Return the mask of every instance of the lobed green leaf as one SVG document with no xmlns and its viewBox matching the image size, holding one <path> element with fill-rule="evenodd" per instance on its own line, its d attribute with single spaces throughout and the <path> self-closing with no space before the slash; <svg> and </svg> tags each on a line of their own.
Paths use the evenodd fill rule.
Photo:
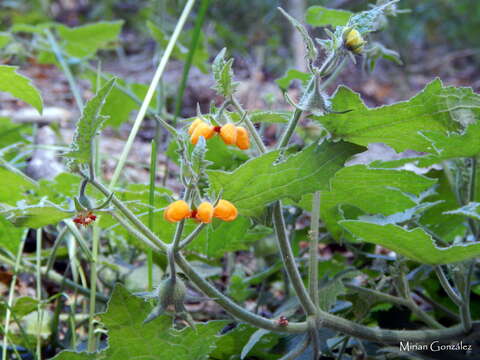
<svg viewBox="0 0 480 360">
<path fill-rule="evenodd" d="M 72 158 L 74 163 L 79 164 L 84 164 L 90 162 L 92 154 L 92 143 L 94 138 L 101 129 L 106 119 L 106 117 L 100 114 L 107 97 L 115 83 L 116 79 L 111 79 L 99 90 L 93 98 L 88 101 L 83 110 L 81 117 L 77 123 L 73 141 L 70 147 L 70 150 L 63 155 L 66 157 Z"/>
<path fill-rule="evenodd" d="M 436 245 L 430 235 L 420 228 L 416 228 L 409 230 L 397 225 L 390 224 L 384 225 L 380 225 L 373 223 L 354 220 L 344 220 L 339 223 L 354 236 L 361 241 L 367 242 L 379 245 L 389 249 L 412 260 L 425 264 L 436 265 L 459 262 L 480 256 L 480 243 L 470 243 L 441 248 Z"/>
<path fill-rule="evenodd" d="M 5 65 L 0 65 L 0 91 L 9 93 L 14 97 L 19 99 L 31 105 L 41 114 L 43 110 L 43 101 L 39 91 L 32 83 L 30 79 L 22 75 L 17 72 L 18 67 Z"/>
<path fill-rule="evenodd" d="M 267 206 L 277 200 L 288 198 L 295 200 L 299 200 L 303 194 L 311 193 L 318 190 L 326 190 L 330 179 L 343 165 L 346 160 L 360 150 L 359 147 L 345 143 L 333 143 L 324 142 L 320 144 L 313 144 L 296 154 L 290 156 L 282 161 L 278 161 L 280 151 L 273 151 L 248 161 L 230 173 L 222 171 L 211 170 L 207 172 L 213 190 L 218 193 L 223 189 L 223 198 L 232 202 L 242 215 L 251 216 L 260 215 Z"/>
</svg>

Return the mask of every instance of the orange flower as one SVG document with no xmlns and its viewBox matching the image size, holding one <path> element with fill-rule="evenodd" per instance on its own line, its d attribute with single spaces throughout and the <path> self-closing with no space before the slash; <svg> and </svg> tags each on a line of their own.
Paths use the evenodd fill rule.
<svg viewBox="0 0 480 360">
<path fill-rule="evenodd" d="M 165 209 L 164 213 L 164 217 L 167 221 L 172 222 L 177 222 L 189 217 L 190 217 L 191 211 L 189 205 L 183 200 L 179 200 L 172 203 Z"/>
<path fill-rule="evenodd" d="M 214 210 L 213 216 L 222 220 L 227 221 L 231 221 L 235 220 L 238 214 L 238 211 L 234 205 L 228 201 L 224 200 L 220 200 Z"/>
<path fill-rule="evenodd" d="M 196 118 L 192 123 L 189 128 L 188 130 L 188 134 L 191 136 L 197 126 L 203 123 L 204 123 L 200 118 Z"/>
<path fill-rule="evenodd" d="M 237 136 L 236 143 L 237 147 L 241 149 L 241 150 L 245 150 L 249 149 L 250 145 L 250 142 L 248 133 L 246 129 L 241 126 L 237 126 L 236 128 L 237 132 Z"/>
<path fill-rule="evenodd" d="M 221 127 L 220 131 L 220 135 L 225 144 L 230 145 L 235 145 L 237 140 L 237 129 L 235 125 L 230 123 Z"/>
<path fill-rule="evenodd" d="M 197 208 L 195 216 L 196 217 L 194 218 L 203 223 L 211 223 L 213 217 L 214 211 L 213 205 L 208 202 L 202 202 Z"/>
<path fill-rule="evenodd" d="M 203 122 L 200 122 L 194 129 L 191 135 L 190 139 L 192 144 L 196 145 L 200 136 L 202 136 L 207 140 L 211 138 L 214 134 L 214 130 L 213 127 Z"/>
</svg>

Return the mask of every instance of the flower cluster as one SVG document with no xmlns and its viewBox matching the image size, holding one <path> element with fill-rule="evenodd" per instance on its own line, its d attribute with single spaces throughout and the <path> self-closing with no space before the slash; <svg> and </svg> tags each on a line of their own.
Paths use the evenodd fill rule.
<svg viewBox="0 0 480 360">
<path fill-rule="evenodd" d="M 213 218 L 218 218 L 224 221 L 231 221 L 235 220 L 238 214 L 238 211 L 234 205 L 228 201 L 223 199 L 219 200 L 218 204 L 215 206 L 208 202 L 203 202 L 198 205 L 197 208 L 192 210 L 185 200 L 178 200 L 170 204 L 164 211 L 164 218 L 170 222 L 177 222 L 189 218 L 195 219 L 197 221 L 203 223 L 211 223 Z"/>
<path fill-rule="evenodd" d="M 215 133 L 219 134 L 226 145 L 235 145 L 242 150 L 247 150 L 250 146 L 250 142 L 248 132 L 244 127 L 235 125 L 231 123 L 221 126 L 213 126 L 208 124 L 199 118 L 198 118 L 193 121 L 188 130 L 190 137 L 191 144 L 197 144 L 199 137 L 202 136 L 207 140 L 213 137 Z"/>
</svg>

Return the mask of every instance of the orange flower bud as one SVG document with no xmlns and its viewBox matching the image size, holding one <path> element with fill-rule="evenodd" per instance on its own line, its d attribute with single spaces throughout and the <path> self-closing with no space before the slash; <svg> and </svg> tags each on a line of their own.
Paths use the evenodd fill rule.
<svg viewBox="0 0 480 360">
<path fill-rule="evenodd" d="M 238 214 L 238 210 L 236 208 L 231 202 L 224 200 L 220 200 L 217 205 L 214 209 L 214 213 L 213 216 L 222 220 L 227 221 L 231 221 L 235 220 Z"/>
<path fill-rule="evenodd" d="M 208 202 L 202 202 L 197 208 L 195 218 L 196 219 L 203 223 L 211 223 L 213 217 L 214 211 L 213 205 Z"/>
<path fill-rule="evenodd" d="M 237 129 L 235 125 L 230 123 L 221 127 L 220 131 L 220 135 L 225 144 L 230 145 L 235 145 L 237 140 Z"/>
<path fill-rule="evenodd" d="M 237 132 L 237 136 L 236 143 L 237 147 L 241 149 L 241 150 L 245 150 L 249 149 L 250 146 L 250 142 L 248 133 L 246 129 L 240 126 L 239 126 L 237 127 L 236 128 Z"/>
<path fill-rule="evenodd" d="M 202 123 L 204 123 L 200 118 L 196 118 L 192 123 L 189 128 L 188 130 L 188 134 L 191 135 L 194 131 L 196 127 Z"/>
<path fill-rule="evenodd" d="M 196 145 L 200 136 L 202 136 L 207 140 L 211 138 L 214 134 L 214 132 L 213 127 L 207 124 L 202 122 L 203 123 L 198 124 L 194 129 L 190 139 L 192 144 Z"/>
<path fill-rule="evenodd" d="M 191 212 L 189 205 L 183 200 L 179 200 L 172 203 L 165 209 L 164 213 L 164 217 L 167 221 L 172 222 L 177 222 L 189 217 Z"/>
</svg>

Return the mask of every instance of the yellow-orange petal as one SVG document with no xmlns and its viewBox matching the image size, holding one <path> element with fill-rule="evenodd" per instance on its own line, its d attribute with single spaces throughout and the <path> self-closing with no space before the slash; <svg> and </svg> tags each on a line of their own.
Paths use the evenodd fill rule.
<svg viewBox="0 0 480 360">
<path fill-rule="evenodd" d="M 249 135 L 246 129 L 241 126 L 237 126 L 236 128 L 237 132 L 237 136 L 236 143 L 237 147 L 241 149 L 241 150 L 245 150 L 249 149 L 250 145 Z"/>
<path fill-rule="evenodd" d="M 214 130 L 213 127 L 203 122 L 198 125 L 197 125 L 192 134 L 190 139 L 192 144 L 196 145 L 200 136 L 202 136 L 207 140 L 211 138 L 214 134 Z"/>
<path fill-rule="evenodd" d="M 235 145 L 237 140 L 237 129 L 235 125 L 230 123 L 221 127 L 220 132 L 220 136 L 226 145 Z"/>
<path fill-rule="evenodd" d="M 195 218 L 196 219 L 203 223 L 211 223 L 213 217 L 214 209 L 213 205 L 211 203 L 207 202 L 202 202 L 197 208 Z"/>
<path fill-rule="evenodd" d="M 235 220 L 238 214 L 238 210 L 236 208 L 231 202 L 222 199 L 218 203 L 216 207 L 214 208 L 214 212 L 213 216 L 222 220 L 227 221 L 231 221 Z"/>
<path fill-rule="evenodd" d="M 189 205 L 183 200 L 177 200 L 169 205 L 165 210 L 164 213 L 164 217 L 167 221 L 172 222 L 177 222 L 189 217 L 190 217 L 191 211 Z"/>
<path fill-rule="evenodd" d="M 190 126 L 188 130 L 188 134 L 191 136 L 197 126 L 202 123 L 204 123 L 200 118 L 196 118 L 192 123 Z"/>
</svg>

